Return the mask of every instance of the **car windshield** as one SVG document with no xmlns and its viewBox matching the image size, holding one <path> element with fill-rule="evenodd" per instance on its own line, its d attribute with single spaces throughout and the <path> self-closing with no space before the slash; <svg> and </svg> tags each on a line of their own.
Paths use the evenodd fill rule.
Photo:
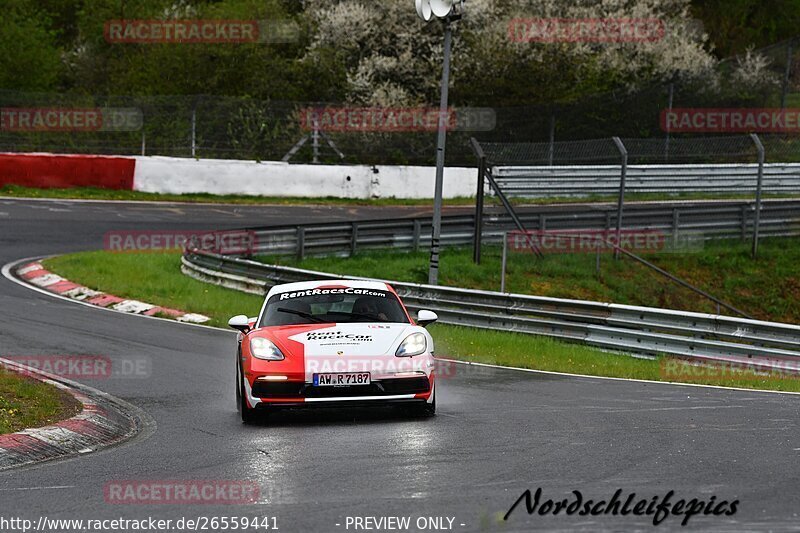
<svg viewBox="0 0 800 533">
<path fill-rule="evenodd" d="M 390 291 L 376 290 L 360 288 L 329 288 L 279 293 L 270 297 L 260 320 L 259 327 L 284 325 L 324 323 L 376 322 L 409 323 L 408 318 L 396 296 Z"/>
</svg>

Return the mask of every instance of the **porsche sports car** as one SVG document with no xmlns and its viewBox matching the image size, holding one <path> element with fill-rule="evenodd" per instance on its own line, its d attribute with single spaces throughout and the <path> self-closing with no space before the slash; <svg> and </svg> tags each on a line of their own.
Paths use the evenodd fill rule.
<svg viewBox="0 0 800 533">
<path fill-rule="evenodd" d="M 251 422 L 262 412 L 281 407 L 296 407 L 394 403 L 402 404 L 423 416 L 434 415 L 436 407 L 433 350 L 433 339 L 424 327 L 438 319 L 434 312 L 421 310 L 413 320 L 392 287 L 382 282 L 339 280 L 324 280 L 279 285 L 270 289 L 257 319 L 239 315 L 230 319 L 229 326 L 239 331 L 236 364 L 236 389 L 237 407 L 244 422 Z"/>
</svg>

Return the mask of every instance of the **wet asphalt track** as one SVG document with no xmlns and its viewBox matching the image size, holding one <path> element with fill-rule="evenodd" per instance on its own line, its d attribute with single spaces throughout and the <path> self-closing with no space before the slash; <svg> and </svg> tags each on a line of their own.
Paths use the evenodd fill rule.
<svg viewBox="0 0 800 533">
<path fill-rule="evenodd" d="M 800 529 L 800 466 L 799 396 L 779 395 L 545 375 L 459 366 L 454 377 L 439 383 L 439 416 L 430 420 L 409 419 L 389 409 L 284 413 L 262 427 L 245 427 L 238 421 L 233 404 L 233 333 L 113 313 L 58 300 L 0 279 L 0 353 L 4 355 L 57 354 L 101 354 L 115 359 L 150 358 L 154 372 L 146 379 L 85 380 L 90 384 L 139 406 L 150 414 L 158 426 L 150 436 L 88 456 L 0 474 L 0 516 L 67 518 L 171 518 L 207 516 L 276 516 L 281 531 L 345 531 L 346 516 L 455 516 L 454 531 L 555 529 L 626 530 L 651 527 L 650 518 L 618 517 L 528 517 L 520 507 L 501 528 L 495 521 L 526 488 L 542 487 L 548 497 L 566 497 L 571 490 L 581 490 L 589 498 L 609 498 L 617 488 L 648 498 L 674 489 L 678 497 L 740 499 L 739 512 L 732 517 L 693 517 L 689 529 L 784 531 Z M 240 207 L 52 202 L 0 200 L 0 261 L 102 247 L 102 235 L 110 229 L 203 229 L 389 216 L 420 211 L 389 208 Z M 102 491 L 109 480 L 254 480 L 261 486 L 261 504 L 249 506 L 108 505 Z M 668 518 L 657 530 L 680 529 L 678 518 Z"/>
</svg>

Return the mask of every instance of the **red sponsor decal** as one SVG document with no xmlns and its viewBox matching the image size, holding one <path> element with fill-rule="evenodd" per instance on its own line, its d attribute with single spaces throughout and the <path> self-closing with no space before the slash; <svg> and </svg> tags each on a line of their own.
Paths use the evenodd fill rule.
<svg viewBox="0 0 800 533">
<path fill-rule="evenodd" d="M 665 26 L 662 20 L 653 18 L 533 18 L 525 19 L 517 18 L 509 21 L 508 30 L 509 39 L 513 42 L 522 43 L 531 42 L 546 43 L 569 42 L 606 43 L 619 42 L 653 42 L 662 39 L 665 34 Z"/>
<path fill-rule="evenodd" d="M 260 495 L 260 487 L 256 482 L 248 481 L 222 480 L 123 480 L 108 482 L 104 487 L 104 497 L 107 504 L 172 504 L 185 505 L 208 504 L 221 504 L 236 505 L 258 503 Z"/>
<path fill-rule="evenodd" d="M 747 133 L 751 132 L 774 133 L 800 133 L 800 109 L 760 108 L 676 108 L 662 110 L 660 117 L 660 124 L 663 131 L 693 133 Z"/>
<path fill-rule="evenodd" d="M 109 231 L 104 236 L 104 246 L 106 250 L 115 251 L 149 251 L 180 250 L 191 244 L 201 250 L 222 254 L 251 254 L 255 252 L 258 239 L 256 232 L 243 230 L 221 231 L 186 231 L 167 230 L 163 231 Z"/>
<path fill-rule="evenodd" d="M 609 253 L 615 251 L 614 244 L 628 251 L 643 251 L 650 252 L 664 249 L 669 235 L 661 231 L 655 230 L 623 230 L 618 234 L 616 230 L 576 230 L 513 231 L 508 233 L 508 246 L 511 251 L 530 252 L 538 250 L 544 253 Z"/>
</svg>

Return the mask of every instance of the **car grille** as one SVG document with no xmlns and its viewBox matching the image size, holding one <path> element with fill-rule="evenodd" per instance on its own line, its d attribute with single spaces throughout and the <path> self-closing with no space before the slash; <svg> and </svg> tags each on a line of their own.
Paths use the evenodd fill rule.
<svg viewBox="0 0 800 533">
<path fill-rule="evenodd" d="M 381 396 L 424 393 L 430 391 L 430 383 L 428 377 L 417 377 L 415 378 L 408 378 L 386 379 L 373 382 L 369 385 L 365 385 L 334 387 L 315 387 L 302 382 L 277 382 L 257 381 L 253 387 L 252 395 L 259 398 L 317 398 L 371 396 Z"/>
</svg>

